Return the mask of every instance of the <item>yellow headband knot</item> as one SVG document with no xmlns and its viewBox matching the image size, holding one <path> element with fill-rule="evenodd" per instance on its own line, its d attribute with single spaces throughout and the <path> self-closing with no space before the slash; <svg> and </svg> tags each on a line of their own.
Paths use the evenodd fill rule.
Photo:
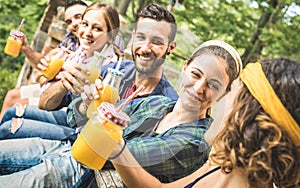
<svg viewBox="0 0 300 188">
<path fill-rule="evenodd" d="M 281 102 L 271 86 L 264 73 L 261 64 L 257 62 L 258 63 L 249 63 L 243 70 L 241 74 L 241 79 L 247 87 L 252 95 L 260 104 L 265 111 L 265 112 L 269 114 L 272 119 L 287 132 L 290 137 L 295 145 L 298 146 L 300 145 L 300 127 L 287 110 Z"/>
</svg>

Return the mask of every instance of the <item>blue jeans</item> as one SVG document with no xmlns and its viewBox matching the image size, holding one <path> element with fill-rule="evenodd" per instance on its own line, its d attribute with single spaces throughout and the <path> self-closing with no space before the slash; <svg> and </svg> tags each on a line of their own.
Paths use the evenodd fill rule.
<svg viewBox="0 0 300 188">
<path fill-rule="evenodd" d="M 67 120 L 66 122 L 67 116 L 66 112 L 62 110 L 50 111 L 40 109 L 36 106 L 33 106 L 27 105 L 25 109 L 23 114 L 21 116 L 17 116 L 16 113 L 16 106 L 8 108 L 5 113 L 2 119 L 1 124 L 7 121 L 12 120 L 12 118 L 16 118 L 23 117 L 24 119 L 28 119 L 41 121 L 50 123 L 55 124 L 63 125 L 67 125 Z"/>
<path fill-rule="evenodd" d="M 75 133 L 75 129 L 69 127 L 66 121 L 67 117 L 66 112 L 61 110 L 55 111 L 48 111 L 39 109 L 35 106 L 27 106 L 24 113 L 19 120 L 20 121 L 19 125 L 12 126 L 14 118 L 20 118 L 16 114 L 16 107 L 12 107 L 7 110 L 3 118 L 2 123 L 0 126 L 0 140 L 6 139 L 21 138 L 38 137 L 46 139 L 57 140 L 63 140 L 67 138 L 71 135 Z"/>
<path fill-rule="evenodd" d="M 0 140 L 0 183 L 1 187 L 71 187 L 79 178 L 82 172 L 80 166 L 72 156 L 70 151 L 71 147 L 70 142 L 62 141 L 46 140 L 39 138 L 29 138 L 25 139 L 16 139 Z"/>
</svg>

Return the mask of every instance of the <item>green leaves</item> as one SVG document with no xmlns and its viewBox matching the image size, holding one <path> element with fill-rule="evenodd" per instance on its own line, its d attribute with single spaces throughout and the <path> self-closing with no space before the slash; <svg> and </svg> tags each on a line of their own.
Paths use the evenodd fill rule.
<svg viewBox="0 0 300 188">
<path fill-rule="evenodd" d="M 9 89 L 13 88 L 16 84 L 17 78 L 25 59 L 23 54 L 22 54 L 16 58 L 4 54 L 4 49 L 9 32 L 13 29 L 17 29 L 23 17 L 26 19 L 24 24 L 22 30 L 26 35 L 28 39 L 29 43 L 32 39 L 36 31 L 37 27 L 46 7 L 47 0 L 0 0 L 0 56 L 0 106 L 1 106 L 6 93 Z"/>
</svg>

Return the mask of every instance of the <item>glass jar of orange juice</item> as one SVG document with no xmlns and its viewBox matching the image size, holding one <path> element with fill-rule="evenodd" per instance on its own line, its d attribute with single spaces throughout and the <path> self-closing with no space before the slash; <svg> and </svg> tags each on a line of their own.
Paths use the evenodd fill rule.
<svg viewBox="0 0 300 188">
<path fill-rule="evenodd" d="M 103 63 L 107 58 L 100 53 L 101 52 L 93 51 L 94 55 L 89 59 L 88 58 L 87 63 L 83 63 L 82 61 L 80 66 L 88 67 L 86 68 L 90 71 L 90 75 L 87 75 L 83 72 L 82 72 L 87 79 L 89 80 L 89 84 L 93 84 L 97 78 L 99 78 L 101 70 Z"/>
<path fill-rule="evenodd" d="M 51 80 L 58 74 L 62 67 L 64 63 L 67 56 L 67 52 L 63 49 L 56 54 L 50 57 L 50 61 L 46 70 L 41 70 L 40 72 L 47 78 Z"/>
<path fill-rule="evenodd" d="M 14 57 L 17 57 L 19 54 L 22 46 L 23 40 L 25 36 L 24 33 L 18 30 L 12 30 L 10 33 L 10 35 L 7 40 L 6 45 L 4 49 L 4 51 L 5 53 Z"/>
<path fill-rule="evenodd" d="M 79 162 L 83 165 L 91 169 L 100 170 L 103 166 L 108 158 L 111 154 L 114 148 L 122 138 L 123 130 L 127 125 L 130 120 L 129 116 L 125 113 L 117 110 L 113 104 L 107 102 L 103 102 L 100 106 L 97 111 L 97 115 L 90 118 L 78 136 L 71 149 L 72 156 Z"/>
<path fill-rule="evenodd" d="M 111 68 L 109 68 L 107 73 L 103 81 L 103 85 L 102 89 L 98 91 L 99 95 L 99 98 L 97 99 L 92 100 L 88 107 L 87 112 L 87 116 L 89 119 L 92 115 L 94 111 L 95 112 L 102 102 L 107 102 L 111 103 L 115 105 L 119 98 L 119 89 L 120 83 L 124 74 L 119 71 Z"/>
</svg>

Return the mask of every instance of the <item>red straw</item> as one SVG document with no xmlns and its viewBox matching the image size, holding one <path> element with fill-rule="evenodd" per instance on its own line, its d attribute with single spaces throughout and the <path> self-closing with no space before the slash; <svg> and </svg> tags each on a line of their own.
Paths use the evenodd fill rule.
<svg viewBox="0 0 300 188">
<path fill-rule="evenodd" d="M 145 87 L 143 85 L 141 86 L 127 98 L 117 109 L 117 112 L 121 111 L 124 107 L 126 105 L 138 95 Z"/>
<path fill-rule="evenodd" d="M 23 18 L 18 28 L 18 31 L 20 31 L 24 23 L 25 19 Z"/>
</svg>

